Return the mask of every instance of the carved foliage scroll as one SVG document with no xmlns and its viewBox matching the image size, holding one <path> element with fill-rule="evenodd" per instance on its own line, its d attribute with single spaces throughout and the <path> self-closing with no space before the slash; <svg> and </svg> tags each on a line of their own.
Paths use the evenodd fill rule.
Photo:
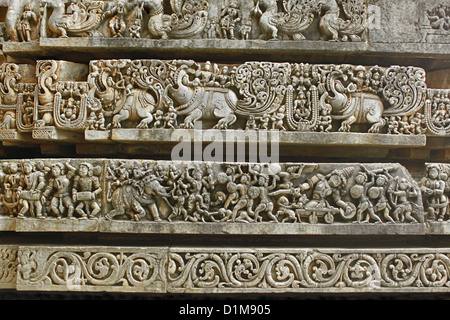
<svg viewBox="0 0 450 320">
<path fill-rule="evenodd" d="M 157 249 L 141 250 L 132 249 L 128 250 L 120 249 L 114 250 L 108 247 L 108 251 L 97 248 L 81 248 L 68 251 L 57 250 L 49 250 L 45 248 L 24 248 L 19 251 L 19 257 L 20 265 L 18 271 L 18 285 L 48 286 L 55 290 L 89 290 L 89 288 L 102 287 L 115 291 L 151 291 L 156 292 L 163 291 L 165 279 L 160 275 L 165 275 L 163 270 L 165 253 Z"/>
<path fill-rule="evenodd" d="M 316 289 L 331 288 L 347 291 L 356 291 L 361 289 L 378 290 L 403 287 L 422 288 L 426 287 L 437 288 L 446 288 L 450 285 L 449 280 L 449 258 L 447 254 L 418 253 L 372 252 L 368 251 L 353 253 L 340 250 L 333 252 L 326 250 L 307 250 L 295 252 L 291 252 L 284 250 L 279 252 L 271 250 L 239 251 L 230 250 L 221 252 L 208 250 L 192 252 L 184 250 L 175 250 L 170 255 L 168 274 L 170 280 L 169 285 L 173 290 L 188 288 L 195 292 L 197 290 L 211 290 L 223 292 L 238 290 L 247 290 L 254 292 L 275 291 L 279 290 L 292 292 L 299 291 L 312 291 Z"/>
<path fill-rule="evenodd" d="M 435 290 L 448 290 L 449 283 L 450 260 L 448 250 L 444 249 L 292 249 L 233 248 L 223 249 L 200 248 L 196 249 L 179 247 L 171 248 L 136 248 L 90 247 L 43 247 L 25 246 L 18 249 L 17 287 L 22 289 L 33 290 L 43 290 L 96 291 L 105 287 L 114 292 L 183 292 L 196 293 L 200 292 L 229 293 L 256 292 L 316 292 L 326 288 L 347 292 L 393 292 L 411 289 L 424 291 Z"/>
</svg>

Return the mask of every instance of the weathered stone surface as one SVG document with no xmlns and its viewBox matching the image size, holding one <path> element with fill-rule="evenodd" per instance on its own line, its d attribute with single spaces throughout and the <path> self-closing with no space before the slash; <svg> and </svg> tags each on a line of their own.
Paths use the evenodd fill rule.
<svg viewBox="0 0 450 320">
<path fill-rule="evenodd" d="M 0 0 L 0 229 L 3 244 L 0 248 L 0 290 L 206 294 L 340 293 L 449 293 L 450 251 L 447 238 L 450 234 L 450 150 L 450 90 L 445 72 L 450 68 L 450 7 L 445 1 L 385 0 L 132 0 Z"/>
<path fill-rule="evenodd" d="M 435 254 L 426 255 L 434 251 L 415 249 L 388 249 L 384 250 L 350 249 L 291 249 L 212 249 L 202 249 L 170 248 L 169 264 L 174 266 L 168 270 L 168 286 L 170 292 L 204 292 L 217 293 L 268 292 L 359 292 L 388 291 L 399 292 L 412 290 L 423 291 L 448 290 L 448 280 L 447 275 L 448 255 L 436 249 Z M 435 278 L 436 264 L 443 266 L 442 272 Z M 212 271 L 206 277 L 202 277 L 205 267 Z M 409 266 L 408 271 L 399 276 L 398 270 L 406 271 L 405 266 Z"/>
<path fill-rule="evenodd" d="M 306 145 L 312 144 L 337 145 L 425 146 L 425 134 L 447 135 L 446 127 L 448 103 L 445 90 L 426 89 L 425 72 L 422 68 L 393 66 L 387 68 L 375 66 L 258 62 L 248 62 L 241 64 L 198 63 L 192 60 L 117 59 L 113 60 L 94 60 L 88 65 L 57 60 L 38 60 L 36 68 L 37 79 L 20 76 L 30 71 L 30 66 L 11 63 L 3 63 L 3 113 L 0 125 L 0 139 L 26 143 L 34 140 L 38 143 L 53 141 L 68 143 L 81 142 L 172 142 L 187 134 L 189 140 L 196 140 L 189 131 L 170 131 L 174 129 L 196 129 L 207 130 L 204 141 L 223 139 L 224 132 L 214 130 L 240 130 L 229 134 L 240 135 L 264 134 L 264 131 L 279 131 L 279 143 Z M 332 132 L 340 134 L 325 135 Z"/>
<path fill-rule="evenodd" d="M 2 219 L 1 230 L 23 232 L 89 232 L 122 233 L 237 234 L 251 233 L 256 234 L 424 234 L 440 228 L 427 229 L 424 223 L 437 222 L 445 224 L 448 219 L 449 179 L 450 167 L 446 164 L 428 164 L 424 175 L 414 180 L 405 168 L 398 164 L 304 163 L 234 163 L 99 159 L 38 159 L 34 160 L 5 160 L 1 162 L 2 170 L 2 212 L 11 217 Z"/>
<path fill-rule="evenodd" d="M 19 262 L 17 254 L 18 254 L 18 246 L 14 245 L 1 245 L 0 248 L 0 289 L 15 289 L 17 281 L 17 270 Z"/>
<path fill-rule="evenodd" d="M 167 4 L 159 0 L 149 0 L 141 2 L 101 1 L 72 2 L 65 4 L 61 0 L 43 1 L 33 1 L 29 11 L 24 10 L 25 1 L 21 0 L 9 5 L 6 26 L 7 35 L 4 50 L 9 54 L 27 53 L 31 41 L 39 46 L 30 52 L 63 52 L 64 48 L 72 48 L 81 52 L 97 52 L 103 48 L 110 48 L 117 52 L 125 50 L 135 53 L 139 51 L 173 53 L 181 49 L 187 54 L 202 50 L 211 53 L 237 52 L 241 54 L 273 54 L 280 51 L 293 58 L 296 51 L 307 53 L 366 53 L 369 57 L 373 55 L 393 57 L 406 53 L 421 57 L 445 57 L 448 53 L 448 7 L 445 2 L 437 0 L 425 1 L 402 0 L 395 3 L 385 0 L 366 0 L 347 1 L 326 0 L 290 1 L 277 4 L 276 0 L 242 1 L 196 0 Z M 25 38 L 17 24 L 31 26 L 32 34 Z M 275 21 L 273 25 L 266 23 L 271 19 Z M 21 15 L 25 12 L 30 12 L 26 18 Z"/>
<path fill-rule="evenodd" d="M 137 248 L 89 247 L 25 247 L 19 247 L 18 257 L 20 264 L 18 268 L 17 285 L 18 290 L 82 291 L 145 292 L 154 292 L 159 293 L 166 292 L 166 272 L 163 268 L 167 268 L 167 248 Z"/>
<path fill-rule="evenodd" d="M 431 249 L 419 248 L 364 249 L 358 248 L 349 249 L 307 248 L 215 248 L 159 247 L 121 247 L 57 246 L 20 246 L 16 249 L 18 262 L 17 273 L 9 273 L 13 284 L 16 280 L 18 290 L 47 291 L 83 291 L 185 293 L 235 293 L 328 292 L 391 292 L 449 292 L 448 273 L 450 261 L 448 248 Z M 1 256 L 3 265 L 11 265 L 10 257 L 15 257 L 15 253 Z"/>
</svg>

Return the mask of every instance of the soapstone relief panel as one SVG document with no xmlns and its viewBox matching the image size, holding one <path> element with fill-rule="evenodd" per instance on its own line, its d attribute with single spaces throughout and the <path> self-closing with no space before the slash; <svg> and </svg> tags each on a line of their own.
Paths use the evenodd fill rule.
<svg viewBox="0 0 450 320">
<path fill-rule="evenodd" d="M 8 7 L 6 26 L 9 41 L 28 42 L 40 38 L 91 37 L 150 39 L 213 39 L 249 40 L 253 39 L 266 40 L 301 40 L 354 41 L 358 42 L 367 40 L 367 3 L 363 0 L 256 0 L 248 2 L 239 0 L 218 1 L 214 0 L 153 0 L 131 1 L 116 0 L 110 1 L 82 0 L 38 0 L 30 4 L 25 1 L 16 1 Z"/>
<path fill-rule="evenodd" d="M 34 139 L 65 139 L 57 133 L 68 132 L 104 132 L 111 129 L 126 128 L 155 130 L 160 129 L 220 129 L 265 130 L 312 132 L 359 132 L 414 135 L 446 133 L 446 91 L 427 90 L 425 82 L 425 72 L 422 68 L 397 66 L 385 67 L 375 66 L 261 62 L 248 62 L 241 64 L 198 63 L 192 60 L 139 60 L 119 59 L 115 60 L 92 60 L 88 66 L 59 60 L 38 60 L 36 68 L 37 80 L 33 83 L 20 83 L 18 70 L 23 66 L 8 63 L 2 64 L 2 99 L 3 119 L 0 131 L 4 137 L 11 128 L 23 132 L 31 132 Z"/>
<path fill-rule="evenodd" d="M 92 288 L 107 288 L 111 291 L 143 291 L 161 292 L 165 291 L 164 267 L 166 253 L 156 248 L 151 248 L 144 251 L 134 248 L 105 248 L 92 247 L 92 248 L 81 247 L 70 250 L 62 250 L 58 248 L 51 249 L 47 248 L 24 247 L 19 250 L 18 257 L 20 264 L 18 268 L 17 281 L 19 286 L 39 286 L 43 288 L 49 287 L 50 290 L 88 291 Z"/>
<path fill-rule="evenodd" d="M 432 2 L 429 4 L 421 3 L 423 16 L 421 20 L 420 30 L 422 34 L 424 42 L 433 43 L 450 43 L 450 6 L 447 4 L 449 3 L 441 2 L 436 3 Z"/>
<path fill-rule="evenodd" d="M 21 246 L 18 250 L 18 258 L 17 287 L 22 290 L 46 290 L 87 291 L 105 290 L 113 292 L 130 292 L 213 293 L 273 292 L 311 292 L 327 290 L 345 292 L 400 292 L 407 290 L 426 292 L 433 290 L 448 290 L 450 261 L 448 249 L 296 249 L 230 248 L 224 249 L 200 248 L 196 249 L 179 247 L 171 248 L 58 247 Z"/>
<path fill-rule="evenodd" d="M 443 164 L 438 165 L 439 174 L 428 173 L 419 185 L 403 167 L 397 164 L 313 164 L 307 163 L 291 164 L 229 163 L 134 160 L 47 160 L 2 161 L 1 190 L 2 211 L 4 215 L 23 219 L 38 218 L 45 220 L 84 219 L 147 221 L 220 223 L 258 223 L 262 222 L 283 223 L 331 224 L 338 223 L 423 223 L 428 216 L 432 220 L 449 220 L 447 211 L 449 186 L 448 176 L 449 168 Z"/>
</svg>

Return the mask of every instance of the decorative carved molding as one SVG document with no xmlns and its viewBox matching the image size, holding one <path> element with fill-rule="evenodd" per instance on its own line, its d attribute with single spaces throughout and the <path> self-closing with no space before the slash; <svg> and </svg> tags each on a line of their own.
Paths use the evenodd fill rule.
<svg viewBox="0 0 450 320">
<path fill-rule="evenodd" d="M 0 132 L 17 130 L 22 133 L 30 133 L 35 140 L 78 141 L 88 131 L 91 140 L 104 139 L 105 131 L 119 128 L 126 129 L 167 130 L 180 129 L 260 130 L 277 130 L 281 132 L 352 132 L 418 136 L 426 134 L 447 134 L 445 120 L 439 119 L 446 111 L 445 106 L 448 101 L 445 90 L 427 90 L 425 82 L 425 72 L 422 68 L 393 66 L 387 68 L 376 66 L 261 62 L 248 62 L 241 64 L 198 63 L 192 60 L 140 60 L 119 59 L 115 60 L 95 60 L 90 62 L 89 67 L 83 64 L 52 60 L 41 60 L 36 63 L 36 83 L 20 82 L 20 69 L 30 67 L 8 63 L 2 65 L 3 90 L 0 96 L 5 104 L 0 106 L 4 110 Z"/>
<path fill-rule="evenodd" d="M 213 0 L 186 0 L 165 2 L 160 0 L 126 1 L 121 0 L 107 1 L 83 0 L 84 1 L 40 0 L 31 6 L 21 1 L 8 7 L 7 21 L 9 41 L 29 42 L 41 38 L 87 37 L 168 39 L 215 38 L 246 41 L 251 39 L 282 40 L 301 40 L 362 41 L 367 41 L 367 5 L 365 0 L 332 0 L 282 1 L 279 6 L 277 0 L 261 0 L 248 3 L 240 0 L 217 1 Z M 37 28 L 40 32 L 30 32 Z"/>
<path fill-rule="evenodd" d="M 18 255 L 19 265 L 17 275 L 17 285 L 19 289 L 57 290 L 72 291 L 93 291 L 104 290 L 120 292 L 132 291 L 137 292 L 165 292 L 165 283 L 166 248 L 149 248 L 145 249 L 135 248 L 85 247 L 72 248 L 20 247 Z"/>
<path fill-rule="evenodd" d="M 441 135 L 450 135 L 450 90 L 428 89 L 427 99 L 425 106 L 425 117 L 428 129 L 432 134 Z"/>
<path fill-rule="evenodd" d="M 329 248 L 317 249 L 311 248 L 273 249 L 255 248 L 188 248 L 178 247 L 172 248 L 162 247 L 158 248 L 72 247 L 42 247 L 25 245 L 18 248 L 17 290 L 90 291 L 106 290 L 112 292 L 225 293 L 324 292 L 417 292 L 449 292 L 449 283 L 450 254 L 448 248 L 436 249 L 347 249 Z"/>
<path fill-rule="evenodd" d="M 18 257 L 18 246 L 10 245 L 2 245 L 0 248 L 0 289 L 11 289 L 16 288 L 17 276 L 17 270 L 19 262 Z"/>
<path fill-rule="evenodd" d="M 389 291 L 417 290 L 428 288 L 448 290 L 450 261 L 448 254 L 429 251 L 413 250 L 364 250 L 358 249 L 284 250 L 256 249 L 252 250 L 182 249 L 171 249 L 169 254 L 168 283 L 170 290 L 182 292 L 211 292 L 218 293 L 247 291 L 248 292 L 312 292 L 325 289 L 350 292 L 369 290 Z"/>
<path fill-rule="evenodd" d="M 11 217 L 18 217 L 34 225 L 33 218 L 57 222 L 65 219 L 76 221 L 91 220 L 113 225 L 113 221 L 130 221 L 178 223 L 244 223 L 255 224 L 269 222 L 284 224 L 348 224 L 352 225 L 365 224 L 381 225 L 418 223 L 448 220 L 448 207 L 450 167 L 445 164 L 429 164 L 423 178 L 416 182 L 403 167 L 397 164 L 342 164 L 286 163 L 279 164 L 192 162 L 138 160 L 37 159 L 33 160 L 1 160 L 1 186 L 2 212 Z"/>
</svg>

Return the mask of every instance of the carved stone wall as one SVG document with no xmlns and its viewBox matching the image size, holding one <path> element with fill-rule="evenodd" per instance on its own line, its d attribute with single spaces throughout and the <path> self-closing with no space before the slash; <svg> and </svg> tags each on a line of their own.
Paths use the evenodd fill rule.
<svg viewBox="0 0 450 320">
<path fill-rule="evenodd" d="M 36 0 L 0 1 L 0 143 L 0 289 L 18 292 L 104 292 L 134 294 L 180 295 L 221 294 L 273 297 L 285 292 L 301 298 L 306 294 L 448 294 L 450 262 L 449 227 L 450 204 L 450 89 L 445 70 L 450 70 L 450 8 L 444 1 L 382 0 Z"/>
</svg>

